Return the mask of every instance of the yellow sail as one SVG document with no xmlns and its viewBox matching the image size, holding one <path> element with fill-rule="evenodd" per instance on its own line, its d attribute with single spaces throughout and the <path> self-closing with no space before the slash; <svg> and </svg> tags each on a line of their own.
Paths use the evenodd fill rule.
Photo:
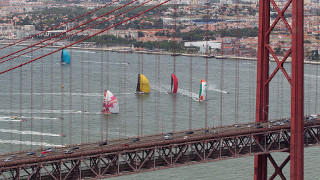
<svg viewBox="0 0 320 180">
<path fill-rule="evenodd" d="M 150 87 L 148 79 L 142 74 L 139 74 L 138 80 L 138 82 L 139 80 L 138 85 L 140 84 L 139 91 L 144 93 L 148 93 L 146 94 L 150 93 Z"/>
</svg>

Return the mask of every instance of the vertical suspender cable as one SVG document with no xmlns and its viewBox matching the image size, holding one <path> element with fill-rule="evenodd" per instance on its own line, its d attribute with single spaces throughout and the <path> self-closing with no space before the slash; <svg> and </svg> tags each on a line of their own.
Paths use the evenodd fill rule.
<svg viewBox="0 0 320 180">
<path fill-rule="evenodd" d="M 140 102 L 141 104 L 140 103 L 141 109 L 140 108 L 141 112 L 140 111 L 141 118 L 141 135 L 143 135 L 143 99 L 142 98 Z M 141 71 L 143 75 L 144 71 L 143 73 L 144 66 L 143 68 L 144 64 L 144 56 L 145 55 L 141 54 Z"/>
<path fill-rule="evenodd" d="M 159 79 L 160 73 L 160 66 L 159 68 L 160 55 L 158 54 L 156 55 L 155 56 L 155 84 L 156 88 L 155 97 L 155 125 L 156 133 L 159 133 L 159 111 L 160 107 L 158 106 L 160 106 L 159 101 L 159 91 L 158 91 L 160 88 L 159 80 L 161 79 Z"/>
<path fill-rule="evenodd" d="M 318 79 L 319 71 L 318 73 L 319 69 L 319 58 L 320 60 L 319 52 L 320 54 L 319 49 L 319 40 L 320 36 L 319 35 L 317 40 L 316 38 L 316 47 L 317 57 L 316 55 L 317 60 L 315 61 L 317 61 L 316 65 L 317 63 L 316 72 L 316 85 L 315 100 L 314 114 L 318 114 L 317 109 L 318 105 L 317 107 L 318 102 L 317 104 L 318 100 Z M 319 15 L 317 15 L 316 18 L 316 22 L 319 22 L 320 19 L 319 20 Z M 317 9 L 319 9 L 319 0 L 317 4 Z M 318 24 L 318 33 L 319 31 L 319 23 Z"/>
<path fill-rule="evenodd" d="M 72 64 L 69 64 L 69 144 L 72 144 L 72 119 L 73 121 L 72 112 L 72 96 L 73 98 L 72 93 Z M 72 47 L 70 50 L 70 59 L 73 60 L 73 58 Z"/>
<path fill-rule="evenodd" d="M 53 116 L 53 55 L 49 56 L 51 57 L 50 60 L 50 114 L 52 118 Z M 53 133 L 53 119 L 50 119 L 50 133 Z M 49 141 L 51 145 L 52 142 L 52 137 L 51 135 Z"/>
<path fill-rule="evenodd" d="M 30 127 L 31 131 L 30 135 L 31 141 L 31 150 L 33 147 L 33 63 L 31 63 L 30 68 L 30 75 L 31 79 L 30 86 L 30 107 L 31 121 L 31 125 Z M 31 59 L 33 59 L 33 53 L 31 53 Z"/>
<path fill-rule="evenodd" d="M 40 139 L 41 145 L 41 150 L 43 145 L 43 140 L 44 124 L 44 120 L 43 116 L 45 115 L 43 115 L 44 109 L 44 77 L 43 79 L 44 73 L 44 61 L 42 61 L 41 64 L 40 72 L 41 80 L 40 79 L 41 87 L 41 118 L 42 116 L 41 125 L 41 135 Z M 41 51 L 41 55 L 43 55 L 43 48 Z"/>
<path fill-rule="evenodd" d="M 22 86 L 23 88 L 22 79 L 23 75 L 22 74 L 22 68 L 20 68 L 20 115 L 19 115 L 21 119 L 22 115 L 22 103 L 23 105 L 22 99 L 23 101 L 22 96 Z M 21 135 L 22 129 L 22 121 L 20 121 L 19 126 L 20 124 L 19 131 L 20 129 L 20 134 L 19 134 L 20 136 L 20 140 L 19 138 L 20 142 L 20 151 L 22 151 L 22 133 Z"/>
<path fill-rule="evenodd" d="M 63 136 L 62 136 L 64 132 L 64 65 L 60 65 L 61 71 L 61 88 L 60 86 L 61 90 L 61 117 L 60 115 L 61 123 L 61 128 L 60 132 L 61 138 L 61 145 L 63 145 Z"/>
<path fill-rule="evenodd" d="M 318 79 L 319 71 L 318 73 L 319 69 L 319 46 L 318 48 L 319 44 L 318 40 L 315 41 L 317 42 L 316 45 L 317 43 L 316 50 L 316 51 L 318 55 L 315 57 L 317 58 L 316 61 L 317 62 L 316 65 L 316 77 L 315 82 L 316 80 L 315 84 L 316 82 L 315 87 L 316 85 L 315 97 L 314 114 L 318 114 L 317 110 L 318 94 Z M 319 19 L 316 21 L 319 22 Z M 317 17 L 319 17 L 318 15 Z M 320 38 L 319 36 L 318 38 Z"/>
<path fill-rule="evenodd" d="M 29 88 L 31 88 L 30 92 L 31 90 L 30 94 L 31 92 L 30 99 L 30 106 L 31 122 L 31 137 L 30 135 L 31 139 L 31 150 L 33 147 L 33 63 L 31 63 L 30 72 L 31 76 L 29 77 L 31 77 L 31 81 L 30 85 L 31 87 Z M 31 53 L 31 59 L 33 59 L 33 53 Z"/>
<path fill-rule="evenodd" d="M 122 100 L 120 99 L 120 95 L 122 95 L 122 90 L 121 92 L 122 86 L 122 75 L 123 77 L 122 67 L 123 63 L 124 55 L 123 53 L 120 53 L 120 57 L 119 70 L 120 75 L 119 76 L 118 87 L 119 85 L 119 92 L 118 99 Z M 118 123 L 119 129 L 118 135 L 119 139 L 121 138 L 122 130 L 122 108 L 119 109 L 119 113 L 118 115 L 119 119 Z"/>
<path fill-rule="evenodd" d="M 138 94 L 137 100 L 138 98 L 137 105 L 137 121 L 138 119 L 137 128 L 137 136 L 141 135 L 140 134 L 140 112 L 141 114 L 140 107 L 140 101 L 141 99 Z M 139 52 L 138 57 L 138 73 L 142 73 L 141 70 L 141 61 L 140 63 L 141 57 L 140 59 L 141 54 Z"/>
<path fill-rule="evenodd" d="M 13 72 L 10 72 L 10 117 L 14 116 L 13 115 L 13 91 L 12 93 L 13 89 L 13 80 L 14 82 L 13 76 Z M 13 141 L 13 134 L 14 133 L 10 132 L 10 140 Z M 13 128 L 13 125 L 11 120 L 10 122 L 10 130 L 14 129 Z M 13 145 L 11 142 L 10 147 L 10 151 L 13 152 Z M 12 47 L 10 47 L 10 54 L 12 50 Z M 10 62 L 10 67 L 12 67 L 12 62 Z"/>
<path fill-rule="evenodd" d="M 124 84 L 123 88 L 124 92 L 123 93 L 123 104 L 124 104 L 122 109 L 123 109 L 122 113 L 123 111 L 124 123 L 123 136 L 125 137 L 127 136 L 126 129 L 126 122 L 127 124 L 126 119 L 127 119 L 126 112 L 127 108 L 126 110 L 127 103 L 126 94 L 127 82 L 127 78 L 126 74 L 127 70 L 127 65 L 125 62 L 123 72 L 123 86 Z"/>
<path fill-rule="evenodd" d="M 285 78 L 281 77 L 283 78 L 280 78 L 280 96 L 281 98 L 280 103 L 281 101 L 280 106 L 280 113 L 281 119 L 283 116 L 284 112 L 283 108 L 284 110 L 284 102 L 283 104 L 284 100 L 284 90 L 283 79 Z"/>
<path fill-rule="evenodd" d="M 310 115 L 311 107 L 310 103 L 311 99 L 311 87 L 312 89 L 311 85 L 311 74 L 312 76 L 311 72 L 312 74 L 311 65 L 309 64 L 304 67 L 308 68 L 307 72 L 311 73 L 310 74 L 308 77 L 307 75 L 308 80 L 308 84 L 307 86 L 308 90 L 308 94 L 307 97 L 308 95 L 307 102 L 308 102 L 307 107 L 307 114 Z M 308 35 L 309 23 L 311 23 L 307 21 L 305 28 L 305 30 L 307 33 Z M 310 57 L 309 61 L 312 61 L 312 57 Z M 309 36 L 306 37 L 309 38 Z"/>
<path fill-rule="evenodd" d="M 189 73 L 190 74 L 189 79 L 189 129 L 192 129 L 192 105 L 193 101 L 192 92 L 192 66 L 193 60 L 191 55 L 190 57 Z"/>
<path fill-rule="evenodd" d="M 205 38 L 206 44 L 206 49 L 205 64 L 206 62 L 205 71 L 205 80 L 208 84 L 208 62 L 209 50 L 209 46 L 208 42 L 209 38 L 209 6 L 209 1 L 207 0 L 206 7 L 206 34 Z M 208 118 L 208 87 L 206 87 L 205 106 L 205 123 L 204 125 L 207 130 L 208 124 L 207 120 Z"/>
<path fill-rule="evenodd" d="M 173 42 L 172 40 L 173 46 L 173 74 L 176 75 L 176 62 L 177 44 L 177 0 L 174 0 L 174 13 L 173 11 L 174 19 L 174 27 Z M 175 96 L 173 96 L 172 99 L 173 104 L 172 107 L 172 131 L 175 132 L 176 128 L 176 100 L 177 100 Z"/>
<path fill-rule="evenodd" d="M 253 76 L 251 75 L 255 74 L 253 72 L 252 63 L 251 63 L 248 74 L 249 78 L 248 76 L 249 84 L 249 122 L 254 122 L 255 118 L 254 120 L 253 107 L 254 107 L 253 102 L 253 97 L 252 97 L 254 89 L 253 91 Z"/>
<path fill-rule="evenodd" d="M 279 115 L 280 111 L 279 113 L 280 108 L 280 106 L 279 108 L 281 102 L 280 101 L 280 88 L 281 84 L 280 83 L 280 78 L 282 77 L 279 77 L 279 74 L 276 79 L 277 85 L 277 89 L 276 102 L 277 100 L 276 109 L 276 117 L 279 118 L 280 118 L 280 113 Z"/>
<path fill-rule="evenodd" d="M 238 1 L 235 7 L 238 7 L 235 9 L 237 16 L 236 29 L 236 40 L 235 42 L 237 47 L 235 48 L 236 50 L 236 56 L 235 77 L 235 123 L 238 124 L 238 112 L 239 94 L 239 70 L 240 52 L 240 36 L 239 23 L 240 19 L 239 14 L 239 4 Z"/>
<path fill-rule="evenodd" d="M 84 141 L 84 96 L 83 98 L 84 94 L 84 56 L 83 47 L 80 49 L 82 49 L 81 54 L 81 76 L 80 74 L 81 78 L 81 136 L 80 134 L 81 138 L 81 143 L 85 142 Z"/>
<path fill-rule="evenodd" d="M 90 80 L 91 68 L 90 64 L 92 63 L 88 63 L 87 66 L 88 70 L 87 68 L 88 71 L 86 72 L 88 73 L 87 78 L 87 93 L 89 96 L 90 92 Z M 87 120 L 87 121 L 88 125 L 88 142 L 90 142 L 90 128 L 91 130 L 90 122 L 92 121 Z M 87 98 L 87 112 L 90 112 L 90 99 L 88 95 Z M 91 53 L 87 53 L 87 58 L 89 61 L 90 57 L 89 54 Z M 86 118 L 88 119 L 88 115 L 86 115 Z"/>
<path fill-rule="evenodd" d="M 224 58 L 225 60 L 224 55 L 224 29 L 223 22 L 222 20 L 221 39 L 221 56 L 222 56 L 221 60 L 220 77 L 220 90 L 221 88 L 220 97 L 220 127 L 222 127 L 223 110 L 223 97 L 224 81 Z"/>
<path fill-rule="evenodd" d="M 193 61 L 192 56 L 190 56 L 189 65 L 189 123 L 188 128 L 191 129 L 192 129 L 192 105 L 193 101 L 192 92 L 192 65 Z M 190 0 L 190 19 L 194 16 L 192 16 L 193 14 L 193 0 Z M 192 33 L 190 33 L 190 42 L 192 42 Z"/>
<path fill-rule="evenodd" d="M 100 81 L 100 94 L 104 95 L 104 90 L 103 86 L 104 78 L 103 79 L 104 75 L 104 59 L 103 57 L 104 51 L 101 51 L 100 54 L 101 65 L 100 68 L 101 68 L 100 77 L 101 78 Z M 101 137 L 100 141 L 103 142 L 103 116 L 100 116 L 100 129 Z"/>
<path fill-rule="evenodd" d="M 109 66 L 110 65 L 109 62 L 110 58 L 109 60 L 109 51 L 107 51 L 106 58 L 106 73 L 107 71 L 106 78 L 107 76 L 106 81 L 106 85 L 108 90 L 109 88 L 109 74 L 110 76 L 109 69 L 110 69 Z M 106 141 L 108 141 L 109 137 L 109 132 L 108 134 L 109 129 L 108 126 L 109 128 L 109 123 L 108 119 L 109 121 L 109 116 L 106 116 Z"/>
</svg>

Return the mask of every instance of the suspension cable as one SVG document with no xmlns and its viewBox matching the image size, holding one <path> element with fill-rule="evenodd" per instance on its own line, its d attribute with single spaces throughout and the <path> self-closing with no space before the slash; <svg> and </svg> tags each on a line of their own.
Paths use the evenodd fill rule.
<svg viewBox="0 0 320 180">
<path fill-rule="evenodd" d="M 140 16 L 145 13 L 158 7 L 172 0 L 167 0 L 142 12 L 132 17 L 118 23 L 109 27 L 94 34 L 77 41 L 68 45 L 62 47 L 58 49 L 46 54 L 47 55 L 41 56 L 39 57 L 27 62 L 21 64 L 17 66 L 11 68 L 4 71 L 0 72 L 0 74 L 3 74 L 4 73 L 12 70 L 30 63 L 35 61 L 52 54 L 66 48 L 83 41 L 97 35 L 109 30 L 110 29 L 126 22 Z M 145 3 L 152 1 L 150 0 Z"/>
<path fill-rule="evenodd" d="M 8 59 L 0 62 L 0 64 L 16 58 L 29 53 L 31 52 L 42 48 L 67 38 L 84 31 L 89 29 L 100 24 L 110 20 L 121 15 L 130 11 L 136 8 L 141 6 L 148 2 L 145 2 L 135 7 L 121 13 L 117 15 L 99 22 L 84 29 L 76 32 L 67 36 L 61 38 L 49 43 L 39 47 L 35 49 L 18 55 Z M 89 23 L 100 18 L 116 11 L 132 3 L 138 0 L 135 0 L 133 1 L 115 9 L 105 14 L 84 23 L 68 30 L 62 33 L 56 35 L 44 40 L 25 48 L 17 51 L 8 55 L 1 57 L 0 59 L 6 58 L 7 57 L 25 50 L 40 44 L 47 41 L 64 34 Z M 149 2 L 152 0 L 148 1 Z"/>
<path fill-rule="evenodd" d="M 78 19 L 90 14 L 94 12 L 104 8 L 120 0 L 116 0 L 108 4 L 94 10 L 80 16 L 63 23 L 62 23 L 47 30 L 43 31 L 39 33 L 28 37 L 13 43 L 6 46 L 0 48 L 0 50 L 3 49 L 4 49 L 11 46 L 27 40 L 42 34 L 44 34 L 44 33 L 49 31 L 60 27 Z"/>
</svg>

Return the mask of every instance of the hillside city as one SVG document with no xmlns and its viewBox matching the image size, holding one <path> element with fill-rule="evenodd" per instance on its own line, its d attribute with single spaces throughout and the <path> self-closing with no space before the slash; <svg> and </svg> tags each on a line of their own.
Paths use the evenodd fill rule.
<svg viewBox="0 0 320 180">
<path fill-rule="evenodd" d="M 224 55 L 252 58 L 256 57 L 258 34 L 258 11 L 259 7 L 257 1 L 247 0 L 243 1 L 233 0 L 175 0 L 167 3 L 140 16 L 93 37 L 78 45 L 84 47 L 134 47 L 135 49 L 151 51 L 162 51 L 184 53 L 195 53 L 219 56 Z M 102 16 L 108 12 L 132 1 L 126 0 L 116 0 L 109 6 L 88 15 L 66 24 L 66 22 L 112 2 L 111 0 L 0 0 L 0 43 L 10 43 L 41 32 L 47 31 L 36 38 L 43 39 L 54 36 L 78 26 L 92 19 L 96 20 L 72 31 L 67 32 L 65 36 L 71 35 L 64 40 L 53 43 L 52 45 L 62 46 L 98 32 L 130 18 L 141 12 L 150 8 L 165 0 L 156 0 L 148 3 L 144 0 L 136 0 L 127 8 Z M 320 33 L 319 26 L 319 17 L 320 13 L 318 1 L 309 0 L 305 2 L 304 10 L 305 14 L 305 37 L 305 54 L 306 60 L 319 60 L 318 52 L 319 48 L 318 43 Z M 285 21 L 281 18 L 271 33 L 270 44 L 276 55 L 283 56 L 290 47 L 291 36 Z M 277 8 L 271 8 L 270 18 L 272 23 L 278 17 Z M 146 4 L 120 16 L 118 14 L 143 3 Z M 284 16 L 289 25 L 291 25 L 290 5 L 289 10 Z M 282 9 L 288 1 L 276 1 L 277 6 Z M 51 29 L 57 26 L 59 28 Z"/>
</svg>

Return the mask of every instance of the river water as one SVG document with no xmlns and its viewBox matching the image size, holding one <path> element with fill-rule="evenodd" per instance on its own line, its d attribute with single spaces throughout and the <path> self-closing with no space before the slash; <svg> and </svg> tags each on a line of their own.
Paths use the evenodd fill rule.
<svg viewBox="0 0 320 180">
<path fill-rule="evenodd" d="M 209 127 L 254 121 L 256 85 L 256 62 L 245 60 L 218 59 L 212 58 L 158 55 L 147 54 L 125 53 L 68 49 L 71 56 L 71 65 L 60 65 L 60 54 L 56 53 L 41 59 L 33 63 L 0 75 L 0 137 L 1 153 L 45 147 L 96 141 L 107 139 L 119 138 L 196 128 Z M 168 179 L 253 179 L 253 157 L 241 158 L 177 168 L 120 177 L 114 179 Z M 290 113 L 290 97 L 289 84 L 280 70 L 270 83 L 270 99 L 269 112 L 269 119 L 289 117 Z M 319 113 L 319 107 L 315 105 L 318 100 L 316 96 L 319 84 L 318 65 L 305 64 L 305 114 L 312 114 Z M 319 147 L 305 148 L 305 179 L 316 179 L 320 174 L 317 170 L 320 165 L 316 162 L 320 159 L 315 157 L 319 152 Z M 113 115 L 101 115 L 103 93 L 104 89 L 109 89 L 117 98 L 120 104 L 120 113 Z M 55 50 L 47 48 L 30 54 L 25 55 L 0 65 L 1 71 Z M 152 92 L 148 95 L 135 95 L 138 73 L 143 73 L 149 80 Z M 194 100 L 198 96 L 201 79 L 207 79 L 208 84 L 207 95 L 207 101 L 201 103 Z M 179 81 L 179 87 L 177 95 L 167 95 L 170 88 L 170 76 L 174 71 Z M 4 55 L 17 50 L 22 47 L 12 47 L 0 51 Z M 287 153 L 273 153 L 277 160 L 286 158 Z M 286 71 L 291 75 L 290 64 L 285 62 Z M 270 62 L 270 74 L 276 66 L 274 62 Z M 288 178 L 289 166 L 285 166 L 284 172 Z M 18 116 L 15 120 L 12 116 Z M 270 176 L 272 168 L 270 164 Z"/>
</svg>

